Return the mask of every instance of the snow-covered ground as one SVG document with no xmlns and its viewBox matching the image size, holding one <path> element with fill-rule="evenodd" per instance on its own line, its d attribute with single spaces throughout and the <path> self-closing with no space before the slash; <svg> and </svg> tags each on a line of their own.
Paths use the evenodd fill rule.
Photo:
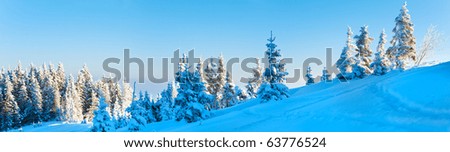
<svg viewBox="0 0 450 152">
<path fill-rule="evenodd" d="M 292 131 L 450 131 L 450 62 L 433 66 L 413 69 L 403 72 L 395 71 L 383 76 L 371 76 L 364 79 L 345 82 L 320 83 L 291 90 L 291 97 L 286 100 L 261 104 L 255 99 L 230 108 L 213 112 L 212 118 L 199 122 L 189 124 L 182 122 L 169 121 L 149 124 L 144 131 L 150 132 L 183 131 L 217 132 L 246 131 L 254 132 L 261 131 L 273 131 L 277 132 Z M 28 126 L 23 128 L 23 131 L 89 131 L 89 124 L 66 124 L 55 122 L 46 123 L 39 127 Z M 126 131 L 125 127 L 118 131 Z"/>
</svg>

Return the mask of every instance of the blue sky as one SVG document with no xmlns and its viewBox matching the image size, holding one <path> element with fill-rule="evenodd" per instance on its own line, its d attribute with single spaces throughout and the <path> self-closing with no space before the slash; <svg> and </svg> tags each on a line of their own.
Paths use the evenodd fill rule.
<svg viewBox="0 0 450 152">
<path fill-rule="evenodd" d="M 353 1 L 349 0 L 332 1 L 316 0 L 299 1 L 293 0 L 199 0 L 185 1 L 181 0 L 151 1 L 111 0 L 83 0 L 79 1 L 71 0 L 50 1 L 46 0 L 35 1 L 31 0 L 26 1 L 0 0 L 0 66 L 15 66 L 19 60 L 24 64 L 35 64 L 63 62 L 68 73 L 76 73 L 86 63 L 96 79 L 106 73 L 101 67 L 104 59 L 111 57 L 123 58 L 123 48 L 131 48 L 131 56 L 144 59 L 152 57 L 158 63 L 162 57 L 172 57 L 174 50 L 188 51 L 195 48 L 196 56 L 206 58 L 223 53 L 225 58 L 240 57 L 263 57 L 266 40 L 272 30 L 277 38 L 276 43 L 282 51 L 284 56 L 294 58 L 294 63 L 287 66 L 291 73 L 293 68 L 301 68 L 303 62 L 306 58 L 315 57 L 325 60 L 325 48 L 329 47 L 333 48 L 333 58 L 336 59 L 345 43 L 347 26 L 351 26 L 357 35 L 361 26 L 368 25 L 371 36 L 375 38 L 371 48 L 375 49 L 379 34 L 384 27 L 390 40 L 393 35 L 391 31 L 394 26 L 394 19 L 399 13 L 404 0 Z M 415 28 L 415 34 L 419 45 L 427 28 L 431 24 L 437 25 L 446 38 L 450 31 L 450 2 L 445 0 L 424 1 L 420 0 L 409 0 L 408 5 Z M 431 60 L 449 61 L 450 57 L 450 46 L 446 42 L 440 51 L 436 52 Z M 154 93 L 162 89 L 161 85 L 145 84 L 139 86 Z M 234 72 L 235 81 L 241 76 L 250 75 L 242 72 Z M 322 66 L 313 66 L 314 74 L 320 74 Z M 294 84 L 289 84 L 290 88 L 304 85 L 303 80 Z"/>
</svg>

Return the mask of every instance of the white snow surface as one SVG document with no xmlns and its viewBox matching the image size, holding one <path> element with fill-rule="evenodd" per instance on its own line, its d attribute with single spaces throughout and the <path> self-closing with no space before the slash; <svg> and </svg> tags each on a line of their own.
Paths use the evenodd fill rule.
<svg viewBox="0 0 450 152">
<path fill-rule="evenodd" d="M 450 131 L 450 61 L 435 66 L 416 68 L 404 72 L 394 71 L 382 76 L 370 76 L 364 79 L 347 82 L 323 82 L 290 90 L 291 97 L 281 101 L 273 101 L 261 104 L 257 98 L 224 110 L 213 111 L 210 119 L 188 124 L 184 122 L 168 121 L 148 124 L 143 131 L 148 132 L 264 132 L 293 132 L 302 131 L 338 132 L 345 131 L 354 132 L 367 131 L 372 132 L 389 131 Z M 45 131 L 55 132 L 62 131 L 89 131 L 90 124 L 66 124 L 58 122 L 50 122 L 38 127 L 24 127 L 22 131 L 30 131 L 34 132 Z M 127 128 L 122 128 L 117 131 L 127 131 Z"/>
</svg>

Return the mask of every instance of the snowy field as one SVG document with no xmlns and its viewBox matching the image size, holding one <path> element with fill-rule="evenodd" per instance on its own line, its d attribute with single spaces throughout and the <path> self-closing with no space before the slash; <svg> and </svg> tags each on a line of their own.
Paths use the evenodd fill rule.
<svg viewBox="0 0 450 152">
<path fill-rule="evenodd" d="M 261 104 L 255 99 L 230 108 L 213 112 L 212 118 L 198 122 L 189 124 L 182 122 L 170 121 L 154 123 L 147 125 L 144 131 L 149 132 L 241 132 L 251 132 L 268 131 L 272 132 L 309 131 L 387 131 L 450 131 L 450 89 L 450 62 L 433 66 L 413 69 L 403 72 L 394 71 L 383 76 L 370 76 L 364 79 L 345 82 L 320 83 L 291 90 L 291 97 L 285 100 Z M 90 131 L 90 124 L 69 124 L 57 122 L 49 122 L 36 127 L 32 126 L 23 127 L 22 131 L 33 132 L 67 132 Z M 127 128 L 122 128 L 117 131 L 127 131 Z"/>
</svg>

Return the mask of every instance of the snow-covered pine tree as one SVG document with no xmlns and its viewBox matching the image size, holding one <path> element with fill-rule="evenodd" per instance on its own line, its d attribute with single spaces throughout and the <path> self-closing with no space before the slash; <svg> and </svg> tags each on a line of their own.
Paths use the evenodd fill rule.
<svg viewBox="0 0 450 152">
<path fill-rule="evenodd" d="M 390 70 L 391 65 L 390 61 L 385 54 L 386 35 L 384 30 L 383 30 L 380 36 L 380 40 L 377 47 L 377 52 L 375 55 L 375 59 L 373 63 L 369 66 L 373 69 L 373 75 L 383 75 L 389 72 Z"/>
<path fill-rule="evenodd" d="M 4 78 L 3 80 L 4 86 L 0 86 L 0 92 L 2 92 L 0 96 L 0 118 L 0 131 L 2 131 L 10 129 L 15 129 L 20 127 L 21 125 L 21 117 L 19 111 L 20 111 L 19 106 L 18 106 L 12 93 L 13 89 L 13 85 L 12 84 L 8 78 Z"/>
<path fill-rule="evenodd" d="M 244 90 L 242 90 L 239 86 L 235 86 L 234 90 L 235 90 L 237 97 L 239 101 L 244 101 L 248 99 L 249 97 L 248 93 Z"/>
<path fill-rule="evenodd" d="M 41 90 L 45 89 L 44 88 L 44 83 L 46 75 L 48 75 L 48 71 L 45 63 L 41 66 L 42 67 L 38 69 L 37 67 L 36 71 L 37 70 L 36 74 L 36 78 L 39 84 Z"/>
<path fill-rule="evenodd" d="M 110 90 L 108 84 L 108 78 L 104 77 L 103 76 L 101 80 L 96 82 L 95 84 L 95 88 L 99 98 L 104 98 L 104 100 L 110 107 L 108 109 L 112 110 L 111 109 L 111 101 Z M 109 114 L 112 115 L 111 113 Z M 108 111 L 110 112 L 112 111 Z"/>
<path fill-rule="evenodd" d="M 91 129 L 92 132 L 111 132 L 115 131 L 115 125 L 111 118 L 110 114 L 109 113 L 109 107 L 107 103 L 105 102 L 103 98 L 100 98 L 100 99 L 97 110 L 95 111 L 94 112 L 93 125 Z"/>
<path fill-rule="evenodd" d="M 21 107 L 21 105 L 22 101 L 18 101 L 22 99 L 19 99 L 21 95 L 19 92 L 20 88 L 24 85 L 25 85 L 26 79 L 25 71 L 22 69 L 22 65 L 20 61 L 19 62 L 17 67 L 14 71 L 14 75 L 15 79 L 10 82 L 12 83 L 14 88 L 12 92 L 15 98 L 18 103 L 19 107 Z"/>
<path fill-rule="evenodd" d="M 321 82 L 331 82 L 332 80 L 331 73 L 330 75 L 326 67 L 322 70 Z"/>
<path fill-rule="evenodd" d="M 249 97 L 252 98 L 256 98 L 257 96 L 257 92 L 262 82 L 262 73 L 263 75 L 262 69 L 260 65 L 259 59 L 257 58 L 256 57 L 256 62 L 257 66 L 256 67 L 252 69 L 253 74 L 253 78 L 250 79 L 245 87 L 246 87 L 247 91 L 246 91 Z"/>
<path fill-rule="evenodd" d="M 336 76 L 342 81 L 345 81 L 350 80 L 354 78 L 353 66 L 354 66 L 356 62 L 354 57 L 353 54 L 355 51 L 356 46 L 353 43 L 353 39 L 352 37 L 353 33 L 350 27 L 348 27 L 347 36 L 346 46 L 343 49 L 341 55 L 336 64 L 340 72 L 341 73 Z"/>
<path fill-rule="evenodd" d="M 222 97 L 220 101 L 220 108 L 225 108 L 230 107 L 238 103 L 238 100 L 237 95 L 235 91 L 235 86 L 231 77 L 231 74 L 228 72 L 227 71 L 226 78 L 226 82 L 223 89 Z"/>
<path fill-rule="evenodd" d="M 226 72 L 223 55 L 221 54 L 220 54 L 218 62 L 217 70 L 216 74 L 217 73 L 215 84 L 216 92 L 217 96 L 216 94 L 216 103 L 218 104 L 223 95 L 222 95 L 224 84 L 225 86 L 226 80 Z"/>
<path fill-rule="evenodd" d="M 267 40 L 270 42 L 266 44 L 267 49 L 265 53 L 269 65 L 267 65 L 265 70 L 263 74 L 264 83 L 260 87 L 257 94 L 259 99 L 261 99 L 261 102 L 265 102 L 273 100 L 275 101 L 284 99 L 289 97 L 288 91 L 288 87 L 284 84 L 285 78 L 288 74 L 285 69 L 285 64 L 278 58 L 281 58 L 281 50 L 276 49 L 277 45 L 273 43 L 275 41 L 275 37 L 273 37 L 271 31 L 271 37 Z"/>
<path fill-rule="evenodd" d="M 66 79 L 64 67 L 62 63 L 59 63 L 54 77 L 55 85 L 56 85 L 58 89 L 61 94 L 61 97 L 65 96 L 64 95 L 64 91 L 66 90 L 65 86 L 66 88 Z"/>
<path fill-rule="evenodd" d="M 156 122 L 155 104 L 154 101 L 150 95 L 146 90 L 145 93 L 141 102 L 141 106 L 145 109 L 145 113 L 146 112 L 144 116 L 148 124 L 149 123 Z"/>
<path fill-rule="evenodd" d="M 147 121 L 146 117 L 147 111 L 142 106 L 141 100 L 136 100 L 131 103 L 131 106 L 126 109 L 127 112 L 130 113 L 131 117 L 128 124 L 128 130 L 131 131 L 141 131 L 147 123 Z"/>
<path fill-rule="evenodd" d="M 224 59 L 222 55 L 223 54 L 221 54 L 218 59 L 216 63 L 212 57 L 204 69 L 204 76 L 206 84 L 207 91 L 212 95 L 214 96 L 214 103 L 210 106 L 212 106 L 212 109 L 218 109 L 220 106 L 220 99 L 222 98 L 222 94 L 223 88 L 225 84 L 225 68 Z"/>
<path fill-rule="evenodd" d="M 56 118 L 55 107 L 55 91 L 56 91 L 53 84 L 53 79 L 49 73 L 45 73 L 44 77 L 44 81 L 43 81 L 41 86 L 43 87 L 42 90 L 42 115 L 43 121 L 48 121 L 53 119 Z"/>
<path fill-rule="evenodd" d="M 133 89 L 131 87 L 129 83 L 123 82 L 122 84 L 123 86 L 122 97 L 123 95 L 122 100 L 123 100 L 122 103 L 122 108 L 123 108 L 122 110 L 124 117 L 128 117 L 128 115 L 126 111 L 126 107 L 127 109 L 131 104 L 133 100 Z"/>
<path fill-rule="evenodd" d="M 162 91 L 160 100 L 158 100 L 158 104 L 160 105 L 160 110 L 157 117 L 160 121 L 164 121 L 173 119 L 174 118 L 173 107 L 174 101 L 174 97 L 173 93 L 174 87 L 173 83 L 169 83 L 167 87 L 167 89 Z"/>
<path fill-rule="evenodd" d="M 53 104 L 51 112 L 53 115 L 53 119 L 59 120 L 57 121 L 63 120 L 62 106 L 61 103 L 61 93 L 59 89 L 60 87 L 58 83 L 58 79 L 57 72 L 55 69 L 53 64 L 49 64 L 49 74 L 52 79 L 52 84 L 51 82 L 53 89 L 53 98 L 54 96 Z"/>
<path fill-rule="evenodd" d="M 99 103 L 94 102 L 99 100 L 98 99 L 94 88 L 94 84 L 92 76 L 89 71 L 87 65 L 84 65 L 82 71 L 81 69 L 78 75 L 76 84 L 77 92 L 79 93 L 81 101 L 82 101 L 82 108 L 83 116 L 84 116 L 83 120 L 88 122 L 92 121 L 94 111 Z"/>
<path fill-rule="evenodd" d="M 198 70 L 190 71 L 188 64 L 180 64 L 180 71 L 178 71 L 178 77 L 176 77 L 176 81 L 177 81 L 179 85 L 177 98 L 175 100 L 175 106 L 174 110 L 176 114 L 176 120 L 178 121 L 185 120 L 189 123 L 198 121 L 209 117 L 209 111 L 207 111 L 204 105 L 199 102 L 201 98 L 205 98 L 201 96 L 206 94 L 206 88 L 201 80 Z"/>
<path fill-rule="evenodd" d="M 208 84 L 204 81 L 204 77 L 205 75 L 203 72 L 203 63 L 201 60 L 197 63 L 197 67 L 195 71 L 193 72 L 195 80 L 193 87 L 194 90 L 198 92 L 198 102 L 203 105 L 204 105 L 207 111 L 211 110 L 215 107 L 213 107 L 215 100 L 215 96 L 208 93 L 206 85 Z M 221 65 L 223 66 L 223 59 L 222 57 Z M 219 67 L 219 71 L 221 70 Z"/>
<path fill-rule="evenodd" d="M 312 71 L 311 67 L 308 67 L 306 73 L 305 77 L 307 78 L 306 83 L 306 85 L 310 85 L 315 83 L 314 80 L 314 78 L 311 73 Z"/>
<path fill-rule="evenodd" d="M 356 56 L 356 60 L 360 62 L 360 64 L 354 64 L 359 67 L 354 69 L 355 77 L 362 78 L 363 78 L 371 74 L 372 72 L 370 68 L 370 65 L 372 61 L 372 53 L 373 53 L 370 47 L 371 42 L 372 44 L 373 38 L 369 36 L 368 25 L 361 27 L 360 31 L 360 35 L 356 35 L 355 37 L 356 41 L 356 52 L 357 52 Z M 357 69 L 360 71 L 355 71 Z"/>
<path fill-rule="evenodd" d="M 393 30 L 392 30 L 394 34 L 393 38 L 390 42 L 392 46 L 388 48 L 387 53 L 388 58 L 390 59 L 393 65 L 392 65 L 394 69 L 398 69 L 405 70 L 409 60 L 416 61 L 416 40 L 414 34 L 414 25 L 411 20 L 411 17 L 407 8 L 407 3 L 405 2 L 400 11 L 399 15 L 395 20 L 396 24 Z"/>
<path fill-rule="evenodd" d="M 112 104 L 111 111 L 112 117 L 116 122 L 116 127 L 119 128 L 124 126 L 125 124 L 126 126 L 126 121 L 123 103 L 123 99 L 121 88 L 119 84 L 111 79 L 109 79 L 108 81 L 110 100 L 111 103 L 110 107 Z"/>
<path fill-rule="evenodd" d="M 74 81 L 74 77 L 70 74 L 69 78 L 66 83 L 66 87 L 65 94 L 63 98 L 64 108 L 64 115 L 65 121 L 77 123 L 83 121 L 82 108 L 82 104 L 75 85 Z"/>
<path fill-rule="evenodd" d="M 33 124 L 40 123 L 43 121 L 42 110 L 42 96 L 40 88 L 39 83 L 36 78 L 37 68 L 36 68 L 32 65 L 29 73 L 27 85 L 28 103 L 30 103 L 30 108 L 29 106 L 27 117 L 24 118 L 23 122 L 26 124 L 32 123 Z"/>
<path fill-rule="evenodd" d="M 19 86 L 18 90 L 15 90 L 17 96 L 15 98 L 20 110 L 20 115 L 21 115 L 23 119 L 29 117 L 28 115 L 30 114 L 31 104 L 29 101 L 27 88 L 26 79 L 27 79 L 25 75 L 23 78 L 19 80 Z M 26 121 L 22 121 L 22 124 L 26 125 L 27 123 Z"/>
</svg>

